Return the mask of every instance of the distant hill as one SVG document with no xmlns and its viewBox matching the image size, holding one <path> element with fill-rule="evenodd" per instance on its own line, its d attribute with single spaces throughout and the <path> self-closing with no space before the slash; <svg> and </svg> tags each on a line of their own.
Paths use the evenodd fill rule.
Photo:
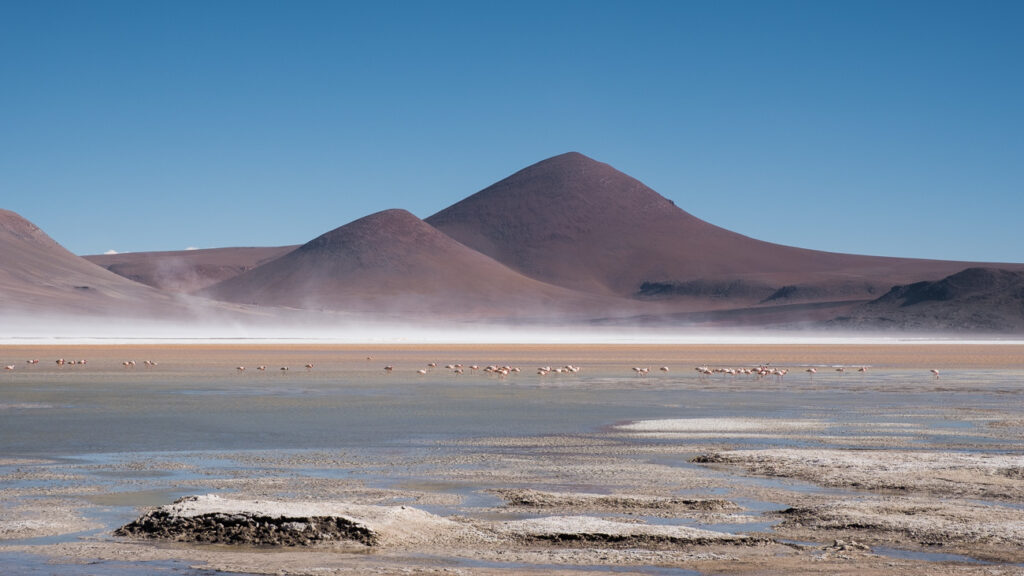
<svg viewBox="0 0 1024 576">
<path fill-rule="evenodd" d="M 427 218 L 427 222 L 456 240 L 540 281 L 589 292 L 647 299 L 694 298 L 744 305 L 874 299 L 894 284 L 946 275 L 967 267 L 970 263 L 839 254 L 791 247 L 760 241 L 713 225 L 691 215 L 634 178 L 573 151 L 536 163 Z"/>
<path fill-rule="evenodd" d="M 448 316 L 456 318 L 534 317 L 554 312 L 586 313 L 609 304 L 608 300 L 582 295 L 529 278 L 457 242 L 406 211 L 396 209 L 375 213 L 328 232 L 290 252 L 256 268 L 207 288 L 199 293 L 215 298 L 239 303 L 302 308 L 377 312 L 428 317 Z"/>
<path fill-rule="evenodd" d="M 109 254 L 83 256 L 88 260 L 128 279 L 160 289 L 175 292 L 191 293 L 246 271 L 297 248 L 297 246 L 277 247 L 247 247 Z"/>
<path fill-rule="evenodd" d="M 880 298 L 854 308 L 847 314 L 828 323 L 831 327 L 877 330 L 891 329 L 920 332 L 988 332 L 999 333 L 1024 332 L 1024 272 L 993 268 L 973 267 L 935 281 L 924 281 L 894 287 Z"/>
</svg>

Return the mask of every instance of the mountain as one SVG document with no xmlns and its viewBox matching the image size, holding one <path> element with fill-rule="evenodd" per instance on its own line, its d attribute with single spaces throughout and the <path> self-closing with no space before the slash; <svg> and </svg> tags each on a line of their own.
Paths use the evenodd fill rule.
<svg viewBox="0 0 1024 576">
<path fill-rule="evenodd" d="M 200 294 L 227 301 L 268 306 L 378 312 L 428 317 L 479 318 L 526 317 L 557 311 L 561 313 L 582 313 L 609 305 L 609 300 L 579 294 L 529 278 L 457 242 L 405 210 L 394 209 L 375 213 L 328 232 L 290 252 L 260 266 L 202 290 Z"/>
<path fill-rule="evenodd" d="M 832 327 L 866 329 L 896 329 L 906 331 L 1024 333 L 1024 272 L 996 268 L 972 267 L 936 281 L 924 281 L 894 287 L 880 298 L 856 307 L 850 313 L 827 323 Z"/>
<path fill-rule="evenodd" d="M 83 256 L 89 261 L 128 279 L 160 289 L 175 292 L 190 293 L 235 276 L 293 250 L 298 246 L 278 247 L 241 247 L 194 250 L 124 253 Z"/>
<path fill-rule="evenodd" d="M 0 309 L 5 311 L 89 314 L 97 313 L 126 315 L 152 309 L 157 310 L 172 306 L 174 299 L 149 287 L 128 280 L 91 263 L 69 252 L 36 226 L 16 213 L 0 209 Z"/>
<path fill-rule="evenodd" d="M 712 326 L 821 325 L 859 327 L 892 326 L 907 329 L 1020 331 L 1017 275 L 1024 273 L 1024 264 L 991 264 L 839 254 L 767 243 L 718 227 L 689 214 L 636 179 L 578 153 L 567 153 L 536 163 L 423 220 L 403 210 L 387 210 L 350 222 L 298 247 L 242 248 L 90 256 L 104 268 L 71 254 L 29 222 L 12 212 L 0 211 L 0 311 L 16 310 L 190 319 L 201 313 L 215 323 L 246 322 L 256 316 L 275 328 L 284 317 L 297 326 L 390 317 L 442 320 L 513 320 L 530 323 L 574 323 L 607 325 Z M 229 303 L 219 303 L 174 292 L 188 292 Z"/>
<path fill-rule="evenodd" d="M 431 216 L 425 221 L 463 244 L 489 256 L 515 270 L 543 282 L 592 293 L 644 299 L 701 299 L 711 307 L 791 304 L 797 302 L 854 301 L 875 299 L 895 284 L 948 275 L 972 263 L 839 254 L 785 246 L 761 241 L 720 228 L 689 214 L 636 179 L 581 154 L 570 152 L 536 163 Z"/>
</svg>

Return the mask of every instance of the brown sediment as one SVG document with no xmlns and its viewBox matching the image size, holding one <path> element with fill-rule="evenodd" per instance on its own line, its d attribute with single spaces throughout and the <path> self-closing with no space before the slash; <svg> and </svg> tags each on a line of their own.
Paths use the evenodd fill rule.
<svg viewBox="0 0 1024 576">
<path fill-rule="evenodd" d="M 878 450 L 771 449 L 767 450 L 744 450 L 705 453 L 692 459 L 694 463 L 738 465 L 754 474 L 802 479 L 826 486 L 848 487 L 865 490 L 882 490 L 932 494 L 950 497 L 972 497 L 1019 501 L 1024 500 L 1024 483 L 1021 471 L 1024 466 L 1024 455 Z"/>
<path fill-rule="evenodd" d="M 852 535 L 863 543 L 906 547 L 963 554 L 994 561 L 1017 563 L 1024 562 L 1024 522 L 1020 509 L 917 498 L 887 498 L 880 500 L 840 500 L 821 505 L 791 508 L 779 513 L 785 520 L 778 528 L 779 532 L 796 537 L 813 535 L 820 538 L 822 534 L 837 536 Z"/>
<path fill-rule="evenodd" d="M 500 496 L 510 506 L 533 508 L 579 508 L 595 510 L 618 510 L 622 511 L 639 510 L 684 511 L 734 511 L 742 509 L 734 503 L 724 499 L 705 498 L 658 497 L 642 495 L 635 495 L 571 493 L 557 493 L 526 489 L 500 489 L 491 491 Z"/>
</svg>

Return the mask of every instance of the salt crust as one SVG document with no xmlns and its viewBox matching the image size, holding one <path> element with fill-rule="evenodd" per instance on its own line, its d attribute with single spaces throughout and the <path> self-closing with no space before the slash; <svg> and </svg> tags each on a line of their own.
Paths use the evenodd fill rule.
<svg viewBox="0 0 1024 576">
<path fill-rule="evenodd" d="M 824 429 L 824 423 L 817 420 L 790 420 L 758 418 L 754 419 L 740 418 L 694 418 L 692 419 L 674 419 L 644 420 L 618 426 L 618 430 L 630 432 L 678 432 L 711 433 L 744 432 L 752 433 L 763 432 L 810 430 Z"/>
<path fill-rule="evenodd" d="M 586 516 L 554 516 L 548 517 L 505 522 L 502 526 L 503 531 L 516 535 L 540 538 L 576 538 L 589 536 L 605 539 L 651 538 L 676 542 L 690 541 L 703 543 L 718 542 L 743 541 L 748 539 L 746 535 L 725 533 L 683 526 L 652 525 L 621 522 Z"/>
</svg>

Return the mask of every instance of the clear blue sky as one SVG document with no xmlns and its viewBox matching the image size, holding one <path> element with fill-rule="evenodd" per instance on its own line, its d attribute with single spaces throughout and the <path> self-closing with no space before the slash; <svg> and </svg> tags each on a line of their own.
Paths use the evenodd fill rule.
<svg viewBox="0 0 1024 576">
<path fill-rule="evenodd" d="M 1024 1 L 582 2 L 345 2 L 0 0 L 0 206 L 23 214 L 76 254 L 299 243 L 372 212 L 400 206 L 423 218 L 538 160 L 575 149 L 641 180 L 701 219 L 764 240 L 831 251 L 951 259 L 1024 262 Z"/>
</svg>

